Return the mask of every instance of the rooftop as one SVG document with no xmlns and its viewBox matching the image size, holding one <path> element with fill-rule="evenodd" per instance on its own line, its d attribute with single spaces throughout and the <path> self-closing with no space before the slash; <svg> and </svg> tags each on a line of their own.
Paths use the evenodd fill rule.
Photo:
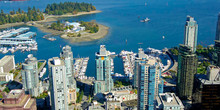
<svg viewBox="0 0 220 110">
<path fill-rule="evenodd" d="M 19 89 L 14 89 L 16 90 L 11 90 L 7 96 L 7 99 L 12 98 L 20 98 L 18 97 L 22 94 L 23 90 Z"/>
<path fill-rule="evenodd" d="M 157 100 L 158 104 L 163 104 L 163 106 L 183 106 L 183 105 L 180 99 L 173 93 L 160 93 L 158 97 L 157 96 Z"/>
<path fill-rule="evenodd" d="M 58 57 L 52 57 L 54 58 L 50 58 L 48 61 L 48 64 L 51 66 L 59 66 L 64 65 L 64 62 Z"/>
<path fill-rule="evenodd" d="M 96 56 L 107 56 L 114 55 L 116 53 L 114 52 L 107 51 L 105 45 L 100 45 L 100 51 L 96 53 Z"/>
<path fill-rule="evenodd" d="M 7 97 L 2 98 L 6 100 L 7 98 L 7 102 L 11 102 L 9 103 L 4 103 L 4 102 L 2 99 L 0 102 L 0 106 L 7 109 L 8 108 L 15 107 L 20 108 L 24 108 L 29 109 L 31 108 L 34 103 L 35 105 L 35 100 L 34 98 L 30 98 L 30 97 L 29 95 L 25 95 L 21 98 L 20 99 L 22 100 L 15 102 L 17 103 L 14 103 L 9 100 L 17 98 L 15 99 L 18 100 L 19 96 L 22 94 L 24 94 L 24 90 L 20 89 L 14 89 L 16 90 L 12 90 L 5 96 Z"/>
<path fill-rule="evenodd" d="M 220 84 L 220 81 L 212 81 L 205 79 L 200 78 L 199 80 L 203 83 L 203 84 L 208 85 Z"/>
<path fill-rule="evenodd" d="M 6 63 L 10 60 L 14 58 L 14 55 L 7 55 L 3 57 L 0 61 L 0 66 L 6 65 L 4 64 Z"/>
</svg>

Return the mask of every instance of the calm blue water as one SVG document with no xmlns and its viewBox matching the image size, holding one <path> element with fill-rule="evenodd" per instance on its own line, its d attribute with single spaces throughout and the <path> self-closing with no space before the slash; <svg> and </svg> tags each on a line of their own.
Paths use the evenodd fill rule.
<svg viewBox="0 0 220 110">
<path fill-rule="evenodd" d="M 71 18 L 64 18 L 70 21 L 82 20 L 85 21 L 95 20 L 99 23 L 106 25 L 110 27 L 110 31 L 108 35 L 103 39 L 97 41 L 71 44 L 68 41 L 61 39 L 57 36 L 58 40 L 53 42 L 48 41 L 41 38 L 46 34 L 34 27 L 31 27 L 31 31 L 37 32 L 36 40 L 38 41 L 39 50 L 35 52 L 28 52 L 23 53 L 19 52 L 14 53 L 16 62 L 22 62 L 26 57 L 29 53 L 31 53 L 39 59 L 47 59 L 55 56 L 59 56 L 60 49 L 60 45 L 63 46 L 67 44 L 72 46 L 72 50 L 74 54 L 74 57 L 80 56 L 81 57 L 90 57 L 89 65 L 86 74 L 89 76 L 95 76 L 95 54 L 99 49 L 99 45 L 103 44 L 106 45 L 107 49 L 118 53 L 123 49 L 128 50 L 132 50 L 136 52 L 138 47 L 140 47 L 139 43 L 144 43 L 140 46 L 144 48 L 151 47 L 161 49 L 165 47 L 171 47 L 176 46 L 183 42 L 184 24 L 185 24 L 186 16 L 189 15 L 193 16 L 199 25 L 198 42 L 199 44 L 208 45 L 213 44 L 215 36 L 216 24 L 217 20 L 217 16 L 220 11 L 220 0 L 105 0 L 72 0 L 70 1 L 86 2 L 93 3 L 97 8 L 99 10 L 103 11 L 102 13 L 87 15 Z M 0 8 L 7 12 L 11 10 L 20 8 L 26 10 L 29 5 L 30 7 L 34 6 L 37 8 L 44 9 L 48 3 L 68 1 L 71 0 L 29 0 L 31 1 L 19 2 L 0 2 Z M 123 73 L 122 64 L 120 59 L 116 57 L 115 62 L 115 72 Z M 150 17 L 151 21 L 147 23 L 142 23 L 138 21 L 146 17 Z M 127 38 L 128 44 L 126 45 L 125 41 Z M 3 54 L 0 54 L 0 58 L 4 56 Z M 147 1 L 147 6 L 145 6 L 145 1 Z M 165 39 L 162 39 L 162 36 L 165 36 Z"/>
</svg>

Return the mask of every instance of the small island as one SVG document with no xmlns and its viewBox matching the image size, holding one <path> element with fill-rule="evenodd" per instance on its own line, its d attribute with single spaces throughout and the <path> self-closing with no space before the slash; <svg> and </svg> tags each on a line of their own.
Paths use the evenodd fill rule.
<svg viewBox="0 0 220 110">
<path fill-rule="evenodd" d="M 108 31 L 109 28 L 103 25 L 99 24 L 98 25 L 95 21 L 87 22 L 82 21 L 80 22 L 75 22 L 71 23 L 67 22 L 66 21 L 65 26 L 67 26 L 64 31 L 65 33 L 61 35 L 61 38 L 67 39 L 71 41 L 72 42 L 80 42 L 91 41 L 99 39 L 105 37 L 107 35 Z M 68 26 L 67 24 L 71 24 L 69 25 Z"/>
<path fill-rule="evenodd" d="M 59 19 L 57 18 L 71 17 L 89 14 L 99 13 L 102 11 L 96 10 L 96 8 L 92 4 L 86 3 L 65 2 L 63 3 L 58 3 L 48 4 L 43 12 L 38 9 L 37 10 L 34 6 L 33 8 L 28 7 L 28 12 L 24 12 L 23 10 L 19 9 L 16 11 L 12 11 L 11 10 L 9 14 L 4 13 L 3 9 L 2 11 L 1 9 L 0 18 L 0 29 L 7 28 L 15 26 L 23 25 L 34 26 L 38 28 L 44 32 L 50 33 L 53 35 L 61 35 L 61 38 L 67 39 L 71 41 L 73 43 L 78 42 L 91 41 L 96 40 L 102 38 L 106 36 L 109 28 L 103 25 L 99 24 L 98 25 L 95 21 L 87 22 L 83 22 L 85 21 L 77 22 L 81 25 L 80 26 L 84 27 L 84 30 L 74 32 L 72 31 L 74 27 L 70 26 L 67 26 L 66 23 L 60 23 Z M 53 23 L 51 25 L 51 22 L 55 22 Z"/>
</svg>

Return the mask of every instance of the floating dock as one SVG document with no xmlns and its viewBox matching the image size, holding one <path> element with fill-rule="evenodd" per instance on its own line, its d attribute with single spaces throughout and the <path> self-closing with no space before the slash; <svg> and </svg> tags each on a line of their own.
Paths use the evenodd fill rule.
<svg viewBox="0 0 220 110">
<path fill-rule="evenodd" d="M 30 28 L 28 27 L 22 27 L 18 29 L 3 30 L 5 31 L 0 32 L 0 52 L 4 53 L 4 54 L 10 51 L 12 52 L 10 53 L 13 53 L 18 50 L 21 50 L 23 52 L 25 51 L 38 50 L 37 42 L 33 39 L 32 38 L 37 35 L 36 34 L 35 32 L 26 32 L 30 30 Z"/>
<path fill-rule="evenodd" d="M 0 33 L 0 38 L 8 38 L 12 37 L 17 36 L 30 30 L 30 28 L 28 27 L 21 27 L 23 28 L 13 29 L 12 29 L 8 31 L 4 31 Z"/>
<path fill-rule="evenodd" d="M 16 37 L 17 38 L 29 38 L 29 39 L 37 35 L 36 34 L 35 32 L 26 32 L 28 33 L 22 34 Z"/>
</svg>

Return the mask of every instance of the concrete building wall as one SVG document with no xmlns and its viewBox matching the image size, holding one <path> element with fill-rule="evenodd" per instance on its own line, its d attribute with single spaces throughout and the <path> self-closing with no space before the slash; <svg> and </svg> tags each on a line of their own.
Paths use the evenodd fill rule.
<svg viewBox="0 0 220 110">
<path fill-rule="evenodd" d="M 68 89 L 68 104 L 72 103 L 76 104 L 77 97 L 76 94 L 76 89 Z"/>
<path fill-rule="evenodd" d="M 14 56 L 11 56 L 7 55 L 3 57 L 0 61 L 0 73 L 8 73 L 12 70 L 15 69 L 15 63 Z"/>
<path fill-rule="evenodd" d="M 48 60 L 49 74 L 50 85 L 51 97 L 52 110 L 68 110 L 68 96 L 67 91 L 66 76 L 66 69 L 63 61 L 58 58 L 59 57 L 55 57 L 53 58 Z"/>
</svg>

